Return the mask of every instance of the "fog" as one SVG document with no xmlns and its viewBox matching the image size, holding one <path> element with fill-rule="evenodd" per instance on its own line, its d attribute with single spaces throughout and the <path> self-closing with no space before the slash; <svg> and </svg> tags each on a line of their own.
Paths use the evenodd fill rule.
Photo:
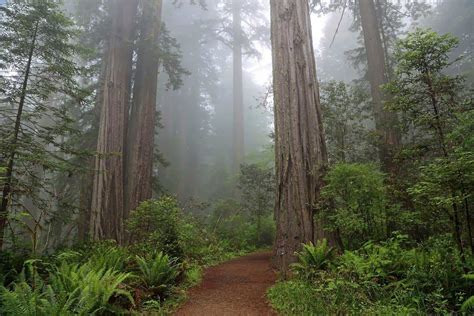
<svg viewBox="0 0 474 316">
<path fill-rule="evenodd" d="M 274 145 L 275 129 L 273 108 L 271 27 L 269 0 L 166 0 L 140 1 L 108 0 L 66 0 L 62 2 L 33 3 L 8 1 L 3 5 L 13 8 L 2 13 L 2 30 L 0 111 L 1 133 L 0 177 L 5 178 L 2 214 L 16 214 L 11 229 L 12 237 L 17 232 L 25 238 L 32 229 L 46 250 L 84 238 L 93 231 L 113 239 L 122 234 L 122 228 L 113 227 L 106 233 L 104 218 L 122 216 L 117 221 L 119 227 L 130 212 L 144 200 L 170 195 L 176 198 L 186 213 L 210 217 L 217 202 L 232 200 L 243 209 L 242 166 L 257 166 L 273 175 L 275 162 Z M 338 84 L 351 94 L 346 101 L 354 115 L 347 121 L 354 132 L 348 162 L 373 162 L 375 143 L 369 138 L 375 125 L 372 115 L 366 53 L 357 0 L 310 1 L 312 40 L 315 56 L 330 164 L 338 163 L 337 142 L 332 117 L 339 92 L 330 93 Z M 395 71 L 394 53 L 397 42 L 418 27 L 431 28 L 441 34 L 450 32 L 459 39 L 459 45 L 452 53 L 454 57 L 464 55 L 464 59 L 450 66 L 449 72 L 465 74 L 468 84 L 473 82 L 473 2 L 469 0 L 411 1 L 379 0 L 377 5 L 388 80 Z M 58 237 L 50 240 L 52 230 Z"/>
</svg>

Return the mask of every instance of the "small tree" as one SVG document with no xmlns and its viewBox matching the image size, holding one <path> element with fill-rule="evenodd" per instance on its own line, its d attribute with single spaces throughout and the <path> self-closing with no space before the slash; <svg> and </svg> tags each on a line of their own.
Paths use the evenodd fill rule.
<svg viewBox="0 0 474 316">
<path fill-rule="evenodd" d="M 386 189 L 384 185 L 384 176 L 375 166 L 366 164 L 338 164 L 329 171 L 325 178 L 326 185 L 321 192 L 323 211 L 321 215 L 324 218 L 329 230 L 336 232 L 341 236 L 344 245 L 338 245 L 341 247 L 354 249 L 360 246 L 369 239 L 379 240 L 386 236 L 387 204 L 387 200 Z"/>
<path fill-rule="evenodd" d="M 408 190 L 422 209 L 434 209 L 443 210 L 452 223 L 452 233 L 462 255 L 464 255 L 463 226 L 467 227 L 469 243 L 473 247 L 471 221 L 469 212 L 472 187 L 473 170 L 472 165 L 474 160 L 473 150 L 463 145 L 466 137 L 459 137 L 456 126 L 463 122 L 464 128 L 472 125 L 472 116 L 467 115 L 472 111 L 472 99 L 464 94 L 463 77 L 446 73 L 449 67 L 461 59 L 451 60 L 450 53 L 457 46 L 458 40 L 449 34 L 439 35 L 430 29 L 418 29 L 397 43 L 395 56 L 397 64 L 393 81 L 386 85 L 386 89 L 393 97 L 388 104 L 388 108 L 401 112 L 404 130 L 409 133 L 407 149 L 416 148 L 421 162 L 421 174 L 418 182 Z M 463 208 L 466 225 L 462 223 Z"/>
<path fill-rule="evenodd" d="M 129 217 L 125 223 L 125 225 L 130 237 L 130 241 L 138 252 L 149 253 L 155 251 L 162 251 L 174 257 L 182 257 L 182 249 L 179 243 L 179 234 L 178 229 L 181 210 L 178 206 L 175 198 L 168 196 L 164 196 L 157 200 L 148 200 L 141 203 L 136 209 L 131 212 Z"/>
<path fill-rule="evenodd" d="M 0 208 L 0 249 L 2 246 L 9 210 L 20 209 L 30 213 L 37 225 L 51 207 L 51 200 L 58 197 L 50 185 L 56 172 L 70 172 L 71 166 L 68 162 L 68 158 L 74 151 L 64 140 L 75 131 L 71 128 L 72 122 L 68 114 L 68 110 L 63 102 L 64 96 L 73 96 L 76 103 L 82 99 L 74 79 L 80 72 L 72 60 L 78 48 L 71 43 L 75 34 L 71 20 L 61 13 L 56 3 L 48 1 L 20 2 L 16 1 L 0 7 L 0 39 L 2 44 L 0 48 L 0 164 L 6 168 L 5 176 L 2 182 L 2 192 Z M 35 207 L 27 207 L 22 196 L 28 196 Z M 33 216 L 34 209 L 39 210 L 39 219 Z"/>
<path fill-rule="evenodd" d="M 452 129 L 456 122 L 454 114 L 461 111 L 465 104 L 461 95 L 463 79 L 461 76 L 451 76 L 446 74 L 445 70 L 460 59 L 450 60 L 450 51 L 457 46 L 458 40 L 449 34 L 439 35 L 435 32 L 428 29 L 418 29 L 397 43 L 395 55 L 397 64 L 393 81 L 386 85 L 386 89 L 393 97 L 387 104 L 388 108 L 401 112 L 405 130 L 409 130 L 414 137 L 410 140 L 418 145 L 423 144 L 427 151 L 447 157 L 452 149 L 446 138 L 447 133 Z"/>
<path fill-rule="evenodd" d="M 371 156 L 376 155 L 376 148 L 372 146 L 370 141 L 368 124 L 370 123 L 370 107 L 368 103 L 368 95 L 360 87 L 347 85 L 343 82 L 331 81 L 321 85 L 321 104 L 323 108 L 324 115 L 323 119 L 329 159 L 329 163 L 350 162 L 356 162 L 366 160 Z"/>
</svg>

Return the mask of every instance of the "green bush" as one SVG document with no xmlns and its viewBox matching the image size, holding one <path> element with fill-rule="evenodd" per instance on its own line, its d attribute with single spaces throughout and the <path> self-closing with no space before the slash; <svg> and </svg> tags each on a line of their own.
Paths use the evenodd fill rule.
<svg viewBox="0 0 474 316">
<path fill-rule="evenodd" d="M 273 308 L 274 308 L 283 315 L 318 315 L 327 314 L 328 311 L 320 300 L 316 299 L 316 290 L 310 283 L 300 280 L 291 280 L 286 282 L 279 282 L 268 290 L 267 294 Z"/>
<path fill-rule="evenodd" d="M 202 267 L 198 265 L 192 264 L 194 265 L 191 265 L 185 269 L 184 270 L 184 280 L 187 286 L 192 286 L 196 285 L 200 283 L 202 279 Z"/>
<path fill-rule="evenodd" d="M 323 200 L 322 206 L 323 210 L 322 214 L 328 230 L 340 232 L 342 238 L 344 243 L 344 248 L 355 249 L 359 247 L 366 241 L 370 239 L 376 240 L 380 240 L 386 237 L 386 218 L 387 200 L 386 189 L 384 183 L 384 176 L 375 166 L 368 164 L 338 164 L 332 167 L 325 178 L 326 184 L 320 193 Z"/>
<path fill-rule="evenodd" d="M 216 203 L 210 218 L 210 228 L 219 240 L 226 240 L 230 246 L 230 250 L 237 251 L 247 250 L 248 251 L 254 250 L 259 247 L 263 247 L 272 245 L 274 238 L 275 226 L 272 214 L 263 214 L 258 217 L 258 221 L 255 217 L 242 208 L 240 204 L 233 200 L 223 200 Z"/>
<path fill-rule="evenodd" d="M 273 213 L 261 218 L 260 228 L 256 230 L 257 238 L 256 236 L 257 239 L 256 243 L 257 247 L 268 247 L 272 246 L 274 241 L 276 228 Z"/>
<path fill-rule="evenodd" d="M 151 253 L 157 249 L 177 258 L 183 258 L 183 251 L 179 242 L 179 229 L 181 212 L 174 197 L 164 196 L 157 200 L 150 200 L 142 202 L 136 209 L 132 211 L 126 224 L 127 230 L 132 237 L 131 244 L 135 251 L 141 253 Z"/>
<path fill-rule="evenodd" d="M 187 260 L 195 261 L 200 263 L 204 263 L 202 259 L 208 255 L 208 249 L 209 245 L 217 242 L 216 236 L 209 231 L 208 227 L 199 222 L 191 216 L 186 216 L 183 221 L 179 227 L 179 242 L 180 246 L 183 251 L 184 255 Z"/>
<path fill-rule="evenodd" d="M 270 300 L 282 314 L 297 314 L 303 311 L 312 311 L 307 314 L 345 314 L 349 313 L 380 314 L 446 314 L 458 311 L 463 301 L 473 293 L 472 285 L 463 276 L 465 267 L 461 261 L 459 253 L 449 235 L 434 238 L 420 245 L 413 245 L 405 235 L 396 234 L 392 238 L 380 243 L 368 242 L 358 250 L 348 251 L 336 258 L 323 270 L 318 270 L 309 277 L 307 273 L 296 273 L 297 279 L 277 284 L 269 293 Z M 304 259 L 300 261 L 301 267 L 299 271 L 311 271 L 311 265 L 301 263 L 312 260 L 313 256 L 303 249 Z M 314 261 L 316 267 L 324 256 L 314 256 L 319 259 Z M 294 297 L 294 301 L 287 301 L 286 297 Z M 472 270 L 472 259 L 467 267 Z M 312 253 L 315 247 L 308 246 Z M 296 291 L 289 296 L 291 291 Z"/>
</svg>

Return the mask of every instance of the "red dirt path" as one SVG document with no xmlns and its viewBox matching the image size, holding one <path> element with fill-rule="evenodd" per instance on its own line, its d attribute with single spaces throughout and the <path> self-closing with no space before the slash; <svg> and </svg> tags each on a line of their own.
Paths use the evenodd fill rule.
<svg viewBox="0 0 474 316">
<path fill-rule="evenodd" d="M 175 315 L 182 316 L 186 316 L 197 315 L 201 316 L 243 315 L 248 316 L 259 315 L 277 315 L 266 302 L 265 293 L 267 289 L 275 282 L 276 277 L 270 266 L 270 261 L 271 253 L 265 252 L 259 252 L 244 257 L 238 258 L 208 269 L 205 273 L 201 284 L 190 290 L 188 301 L 179 309 Z"/>
</svg>

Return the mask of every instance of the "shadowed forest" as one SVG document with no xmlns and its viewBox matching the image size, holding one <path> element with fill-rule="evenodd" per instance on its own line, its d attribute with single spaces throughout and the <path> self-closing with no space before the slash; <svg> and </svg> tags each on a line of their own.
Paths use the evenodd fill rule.
<svg viewBox="0 0 474 316">
<path fill-rule="evenodd" d="M 318 315 L 351 314 L 374 315 L 438 315 L 474 313 L 474 34 L 474 0 L 5 0 L 0 3 L 0 315 L 24 316 L 77 315 Z"/>
</svg>

